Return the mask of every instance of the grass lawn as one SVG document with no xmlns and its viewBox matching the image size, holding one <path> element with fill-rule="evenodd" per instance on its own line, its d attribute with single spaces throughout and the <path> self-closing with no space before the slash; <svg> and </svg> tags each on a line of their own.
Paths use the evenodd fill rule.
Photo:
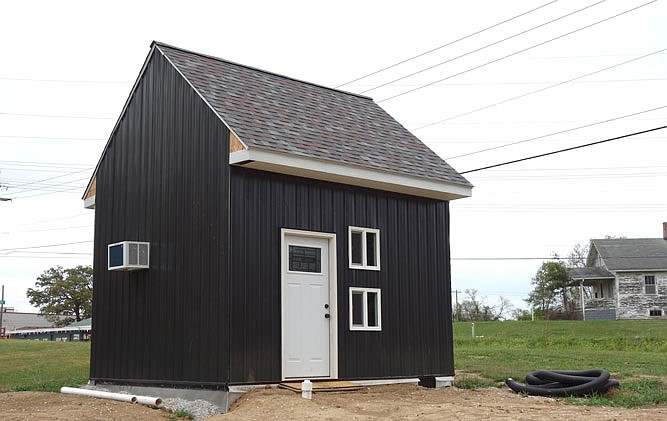
<svg viewBox="0 0 667 421">
<path fill-rule="evenodd" d="M 581 399 L 567 399 L 573 403 L 607 405 L 616 405 L 628 407 L 658 405 L 667 405 L 667 320 L 649 320 L 645 321 L 589 321 L 481 322 L 475 323 L 475 335 L 484 337 L 472 338 L 471 323 L 454 323 L 455 368 L 462 374 L 457 375 L 457 385 L 468 387 L 487 385 L 502 385 L 507 376 L 523 382 L 526 373 L 540 369 L 575 370 L 601 368 L 609 370 L 614 378 L 621 382 L 621 387 L 606 397 L 585 400 Z"/>
<path fill-rule="evenodd" d="M 60 386 L 76 386 L 87 383 L 89 374 L 90 342 L 52 342 L 8 339 L 10 340 L 0 340 L 0 392 L 33 390 L 50 391 L 59 391 Z"/>
<path fill-rule="evenodd" d="M 569 403 L 591 405 L 612 405 L 628 407 L 667 405 L 667 320 L 646 321 L 590 321 L 480 322 L 475 324 L 476 339 L 471 336 L 471 324 L 466 322 L 454 323 L 455 366 L 457 370 L 456 383 L 458 387 L 502 386 L 507 376 L 522 382 L 528 372 L 543 369 L 575 370 L 595 368 L 608 369 L 622 386 L 605 396 L 589 398 L 569 398 L 563 400 Z M 0 340 L 0 392 L 27 390 L 57 391 L 62 386 L 74 386 L 86 383 L 88 379 L 90 342 L 51 342 L 16 340 Z"/>
</svg>

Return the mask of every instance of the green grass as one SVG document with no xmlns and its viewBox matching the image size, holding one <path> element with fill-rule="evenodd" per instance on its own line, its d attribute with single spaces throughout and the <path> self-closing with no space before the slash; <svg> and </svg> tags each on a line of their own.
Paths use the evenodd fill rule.
<svg viewBox="0 0 667 421">
<path fill-rule="evenodd" d="M 87 383 L 89 374 L 90 342 L 53 342 L 18 340 L 0 340 L 0 392 L 19 391 L 58 391 L 61 386 L 76 386 Z"/>
<path fill-rule="evenodd" d="M 568 403 L 637 407 L 667 404 L 667 319 L 644 321 L 590 321 L 475 322 L 475 335 L 484 337 L 472 338 L 470 323 L 454 323 L 454 338 L 455 366 L 457 370 L 457 385 L 501 386 L 508 376 L 522 382 L 528 372 L 543 369 L 575 370 L 601 368 L 609 370 L 614 378 L 620 381 L 622 387 L 603 396 L 586 399 L 567 399 Z"/>
<path fill-rule="evenodd" d="M 468 388 L 503 385 L 507 376 L 522 382 L 528 372 L 543 369 L 576 370 L 594 368 L 608 369 L 614 378 L 620 381 L 621 387 L 603 396 L 562 399 L 567 403 L 585 405 L 604 405 L 628 407 L 667 406 L 667 320 L 645 321 L 604 321 L 592 322 L 570 321 L 503 322 L 479 322 L 475 324 L 477 338 L 472 338 L 470 323 L 454 323 L 454 347 L 457 386 Z M 16 340 L 0 340 L 0 392 L 28 390 L 58 391 L 61 386 L 76 386 L 88 382 L 90 342 L 51 342 Z"/>
<path fill-rule="evenodd" d="M 195 418 L 194 417 L 189 411 L 183 409 L 179 409 L 175 411 L 174 410 L 173 415 L 170 419 L 174 420 L 179 419 L 187 419 L 191 420 Z"/>
</svg>

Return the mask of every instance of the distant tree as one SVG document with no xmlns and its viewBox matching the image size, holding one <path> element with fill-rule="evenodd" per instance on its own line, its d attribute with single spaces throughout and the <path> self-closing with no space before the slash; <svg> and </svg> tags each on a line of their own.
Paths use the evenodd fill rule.
<svg viewBox="0 0 667 421">
<path fill-rule="evenodd" d="M 510 314 L 511 314 L 511 318 L 518 321 L 524 321 L 531 320 L 532 318 L 531 314 L 528 310 L 517 308 L 513 310 L 512 310 Z"/>
<path fill-rule="evenodd" d="M 92 316 L 93 271 L 91 266 L 79 266 L 65 270 L 60 266 L 46 270 L 43 274 L 38 277 L 34 289 L 29 287 L 26 293 L 30 303 L 39 308 L 41 314 L 45 315 L 47 319 L 57 326 L 63 326 Z M 56 316 L 64 314 L 71 316 L 63 319 Z"/>
<path fill-rule="evenodd" d="M 587 264 L 587 259 L 589 251 L 589 244 L 583 245 L 577 243 L 572 250 L 568 255 L 566 259 L 567 263 L 567 267 L 572 268 L 576 268 L 585 267 Z"/>
<path fill-rule="evenodd" d="M 486 297 L 480 298 L 477 295 L 477 290 L 473 289 L 466 289 L 465 292 L 467 296 L 458 306 L 455 313 L 458 321 L 496 321 L 505 318 L 509 312 L 514 308 L 509 300 L 503 297 L 499 297 L 499 304 L 495 306 L 486 304 Z"/>
<path fill-rule="evenodd" d="M 573 307 L 572 292 L 569 270 L 562 261 L 547 261 L 541 265 L 532 281 L 534 287 L 525 301 L 533 306 L 537 314 L 542 314 L 549 318 L 550 311 L 557 308 L 566 311 Z"/>
</svg>

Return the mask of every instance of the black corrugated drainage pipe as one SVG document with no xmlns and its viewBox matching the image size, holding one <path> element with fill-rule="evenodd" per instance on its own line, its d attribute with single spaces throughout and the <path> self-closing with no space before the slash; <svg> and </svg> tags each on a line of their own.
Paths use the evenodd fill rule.
<svg viewBox="0 0 667 421">
<path fill-rule="evenodd" d="M 526 376 L 526 385 L 519 384 L 511 378 L 506 379 L 506 383 L 509 388 L 518 393 L 524 393 L 534 396 L 560 397 L 569 396 L 587 396 L 595 393 L 600 394 L 607 392 L 609 388 L 619 386 L 619 382 L 610 378 L 610 374 L 607 370 L 601 369 L 591 369 L 593 370 L 573 371 L 556 371 L 542 370 L 529 373 Z"/>
</svg>

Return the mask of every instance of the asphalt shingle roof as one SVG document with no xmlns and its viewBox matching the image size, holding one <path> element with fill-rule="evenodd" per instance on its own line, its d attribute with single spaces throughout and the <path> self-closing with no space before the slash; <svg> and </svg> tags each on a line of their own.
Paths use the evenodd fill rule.
<svg viewBox="0 0 667 421">
<path fill-rule="evenodd" d="M 598 252 L 599 256 L 603 258 L 606 266 L 610 271 L 623 270 L 667 270 L 667 240 L 660 238 L 648 238 L 644 239 L 597 239 L 591 240 Z"/>
<path fill-rule="evenodd" d="M 313 84 L 155 42 L 156 47 L 184 76 L 241 140 L 249 147 L 326 160 L 434 180 L 470 186 L 469 182 L 379 106 L 370 98 Z"/>
<path fill-rule="evenodd" d="M 613 279 L 614 275 L 605 269 L 601 267 L 582 267 L 578 268 L 572 268 L 570 272 L 571 278 L 576 280 L 581 279 Z"/>
</svg>

